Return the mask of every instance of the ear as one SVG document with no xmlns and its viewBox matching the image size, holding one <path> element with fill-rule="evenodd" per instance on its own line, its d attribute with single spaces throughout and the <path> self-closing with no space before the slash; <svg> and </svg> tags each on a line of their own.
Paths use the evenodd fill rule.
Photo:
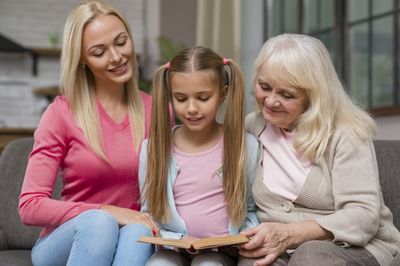
<svg viewBox="0 0 400 266">
<path fill-rule="evenodd" d="M 227 95 L 228 91 L 228 87 L 226 84 L 221 90 L 221 94 L 220 103 L 222 103 L 225 99 Z"/>
</svg>

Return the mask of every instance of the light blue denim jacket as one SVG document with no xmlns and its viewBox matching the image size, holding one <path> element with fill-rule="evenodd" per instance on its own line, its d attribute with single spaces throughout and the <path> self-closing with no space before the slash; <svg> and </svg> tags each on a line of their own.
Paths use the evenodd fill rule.
<svg viewBox="0 0 400 266">
<path fill-rule="evenodd" d="M 256 214 L 256 207 L 252 195 L 252 185 L 256 171 L 258 158 L 260 155 L 260 147 L 256 138 L 250 134 L 246 134 L 245 140 L 246 154 L 246 165 L 247 187 L 247 213 L 245 221 L 242 227 L 239 228 L 235 226 L 230 222 L 228 230 L 230 235 L 235 235 L 242 231 L 253 227 L 259 224 Z M 167 223 L 158 224 L 161 237 L 178 239 L 188 235 L 186 224 L 177 211 L 175 204 L 173 193 L 173 187 L 177 176 L 179 172 L 179 166 L 173 154 L 172 157 L 168 172 L 167 195 L 169 212 L 170 210 L 169 222 Z M 139 177 L 140 191 L 142 196 L 147 170 L 147 151 L 148 141 L 144 140 L 141 148 L 139 166 Z M 146 202 L 142 200 L 141 205 L 141 212 L 147 212 L 147 206 Z M 217 175 L 222 178 L 222 170 L 218 170 Z"/>
</svg>

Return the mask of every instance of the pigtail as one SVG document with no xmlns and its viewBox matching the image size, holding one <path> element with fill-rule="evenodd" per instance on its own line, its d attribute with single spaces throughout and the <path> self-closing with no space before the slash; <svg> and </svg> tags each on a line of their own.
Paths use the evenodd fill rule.
<svg viewBox="0 0 400 266">
<path fill-rule="evenodd" d="M 224 74 L 228 79 L 228 92 L 226 97 L 227 105 L 223 126 L 224 136 L 224 160 L 223 171 L 224 173 L 223 184 L 225 192 L 225 198 L 228 208 L 228 213 L 234 224 L 238 225 L 242 225 L 246 216 L 247 208 L 247 188 L 246 183 L 247 179 L 245 175 L 245 138 L 244 119 L 245 113 L 244 108 L 245 104 L 244 99 L 244 85 L 242 73 L 238 65 L 234 62 L 230 60 L 225 61 Z M 226 68 L 229 68 L 229 73 L 226 73 Z"/>
<path fill-rule="evenodd" d="M 148 163 L 147 172 L 144 195 L 144 199 L 147 200 L 149 213 L 158 221 L 166 221 L 168 217 L 167 196 L 167 180 L 169 164 L 169 161 L 171 157 L 171 138 L 172 138 L 170 117 L 169 114 L 169 106 L 170 92 L 168 88 L 168 69 L 165 65 L 157 69 L 153 82 L 153 100 L 151 116 L 151 123 L 148 144 Z"/>
</svg>

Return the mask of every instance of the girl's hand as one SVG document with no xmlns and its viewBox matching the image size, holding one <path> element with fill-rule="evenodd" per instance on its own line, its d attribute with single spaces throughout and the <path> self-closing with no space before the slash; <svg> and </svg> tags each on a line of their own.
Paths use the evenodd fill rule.
<svg viewBox="0 0 400 266">
<path fill-rule="evenodd" d="M 250 238 L 250 241 L 244 244 L 240 245 L 240 249 L 239 254 L 245 257 L 256 258 L 261 258 L 255 262 L 255 265 L 267 265 L 271 264 L 290 247 L 291 243 L 292 243 L 291 238 L 292 233 L 289 225 L 278 223 L 261 223 L 261 224 L 253 228 L 241 233 Z"/>
<path fill-rule="evenodd" d="M 153 220 L 148 213 L 142 213 L 138 211 L 132 210 L 127 208 L 123 208 L 111 205 L 103 205 L 100 209 L 105 211 L 112 215 L 114 218 L 118 223 L 118 224 L 123 226 L 129 224 L 137 223 L 142 224 L 148 227 L 152 230 L 154 236 L 159 234 L 159 230 L 156 224 Z"/>
</svg>

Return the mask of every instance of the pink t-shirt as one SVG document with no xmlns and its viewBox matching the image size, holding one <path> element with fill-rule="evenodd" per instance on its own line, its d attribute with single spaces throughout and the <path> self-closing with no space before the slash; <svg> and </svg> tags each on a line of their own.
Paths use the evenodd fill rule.
<svg viewBox="0 0 400 266">
<path fill-rule="evenodd" d="M 95 155 L 89 147 L 81 129 L 77 126 L 69 105 L 65 97 L 59 96 L 49 106 L 43 115 L 35 134 L 35 143 L 30 156 L 20 197 L 19 210 L 21 218 L 25 224 L 45 227 L 41 234 L 43 236 L 65 222 L 86 210 L 98 208 L 102 205 L 107 204 L 138 210 L 140 209 L 139 201 L 138 174 L 138 154 L 134 151 L 129 118 L 128 114 L 121 123 L 114 122 L 98 101 L 97 106 L 102 133 L 102 140 L 110 163 L 105 162 Z M 59 169 L 63 180 L 63 187 L 60 201 L 50 198 Z M 150 123 L 151 99 L 149 95 L 141 93 L 145 109 L 146 119 L 145 127 L 147 137 Z"/>
<path fill-rule="evenodd" d="M 305 182 L 307 176 L 312 166 L 311 162 L 305 158 L 293 148 L 294 133 L 284 132 L 280 129 L 268 123 L 265 129 L 260 136 L 260 140 L 264 148 L 263 167 L 264 171 L 263 178 L 264 183 L 270 191 L 283 197 L 290 200 L 295 200 L 298 196 Z"/>
<path fill-rule="evenodd" d="M 175 157 L 179 166 L 179 171 L 173 189 L 175 204 L 179 214 L 185 222 L 188 231 L 188 235 L 200 238 L 203 237 L 228 234 L 229 219 L 225 202 L 222 178 L 216 172 L 221 168 L 223 160 L 223 138 L 222 138 L 215 146 L 208 150 L 200 153 L 186 153 L 179 150 L 175 147 L 173 149 Z"/>
</svg>

